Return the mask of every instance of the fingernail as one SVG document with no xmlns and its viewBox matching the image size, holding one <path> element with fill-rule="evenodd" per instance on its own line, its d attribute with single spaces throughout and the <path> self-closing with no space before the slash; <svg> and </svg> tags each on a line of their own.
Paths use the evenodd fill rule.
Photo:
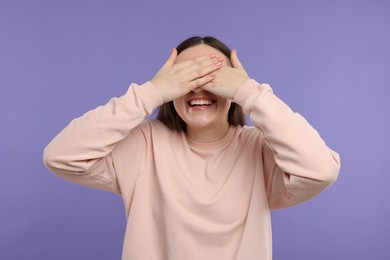
<svg viewBox="0 0 390 260">
<path fill-rule="evenodd" d="M 221 56 L 220 58 L 219 56 L 218 61 L 223 62 L 224 60 Z"/>
<path fill-rule="evenodd" d="M 211 54 L 210 56 L 211 58 L 215 58 L 217 56 L 215 54 Z"/>
<path fill-rule="evenodd" d="M 222 65 L 222 64 L 223 63 L 219 62 L 215 65 L 218 67 Z"/>
</svg>

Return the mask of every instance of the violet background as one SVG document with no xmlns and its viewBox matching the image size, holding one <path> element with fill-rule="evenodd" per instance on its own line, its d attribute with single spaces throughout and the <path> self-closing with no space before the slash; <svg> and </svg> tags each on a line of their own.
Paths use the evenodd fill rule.
<svg viewBox="0 0 390 260">
<path fill-rule="evenodd" d="M 213 1 L 145 0 L 141 1 L 109 0 L 80 1 L 0 0 L 0 156 L 1 160 L 0 203 L 0 259 L 120 259 L 125 226 L 125 213 L 120 196 L 67 183 L 48 172 L 42 162 L 42 151 L 49 141 L 74 118 L 116 96 L 123 95 L 131 82 L 143 83 L 151 78 L 169 55 L 170 49 L 191 35 L 214 35 L 237 50 L 240 58 L 250 76 L 261 82 L 271 83 L 275 93 L 310 122 L 333 149 L 340 153 L 342 160 L 342 170 L 336 183 L 319 196 L 304 204 L 288 209 L 273 212 L 274 260 L 390 259 L 390 202 L 389 142 L 390 22 L 390 1 L 371 0 L 277 1 L 235 1 L 229 0 Z"/>
</svg>

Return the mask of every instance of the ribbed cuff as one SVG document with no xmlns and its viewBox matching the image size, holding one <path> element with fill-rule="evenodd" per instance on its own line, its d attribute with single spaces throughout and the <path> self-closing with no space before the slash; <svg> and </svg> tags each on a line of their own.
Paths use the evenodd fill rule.
<svg viewBox="0 0 390 260">
<path fill-rule="evenodd" d="M 260 91 L 260 87 L 259 89 L 260 84 L 256 81 L 252 79 L 250 79 L 239 88 L 236 92 L 233 98 L 233 101 L 243 107 L 244 107 L 245 102 L 249 96 L 257 93 Z"/>
<path fill-rule="evenodd" d="M 137 86 L 139 92 L 142 96 L 146 111 L 148 111 L 149 114 L 153 112 L 154 109 L 162 105 L 163 103 L 161 96 L 159 94 L 153 84 L 149 81 L 148 81 L 143 84 L 139 86 Z"/>
</svg>

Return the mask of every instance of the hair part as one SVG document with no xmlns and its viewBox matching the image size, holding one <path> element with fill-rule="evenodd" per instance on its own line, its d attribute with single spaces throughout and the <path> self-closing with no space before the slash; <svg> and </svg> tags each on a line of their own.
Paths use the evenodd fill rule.
<svg viewBox="0 0 390 260">
<path fill-rule="evenodd" d="M 178 54 L 191 47 L 203 44 L 208 45 L 221 52 L 230 60 L 231 50 L 224 43 L 217 39 L 213 37 L 209 36 L 203 37 L 195 36 L 187 39 L 180 43 L 176 48 Z M 159 120 L 169 128 L 174 130 L 181 131 L 186 131 L 186 124 L 178 114 L 175 109 L 172 101 L 165 103 L 159 107 L 158 111 L 157 120 Z M 244 126 L 246 123 L 244 114 L 241 106 L 233 102 L 232 102 L 228 112 L 228 121 L 229 125 L 237 126 L 238 125 Z"/>
</svg>

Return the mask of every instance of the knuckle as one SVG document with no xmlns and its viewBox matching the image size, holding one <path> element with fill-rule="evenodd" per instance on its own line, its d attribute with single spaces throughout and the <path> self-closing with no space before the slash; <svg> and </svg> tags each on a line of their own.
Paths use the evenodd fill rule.
<svg viewBox="0 0 390 260">
<path fill-rule="evenodd" d="M 202 69 L 202 67 L 203 67 L 201 63 L 197 63 L 195 64 L 197 71 L 198 69 L 198 71 Z"/>
<path fill-rule="evenodd" d="M 200 56 L 201 57 L 197 57 L 193 58 L 193 61 L 196 63 L 200 63 L 198 62 L 202 61 L 202 57 Z"/>
<path fill-rule="evenodd" d="M 195 74 L 197 77 L 201 77 L 203 74 L 201 69 L 200 69 L 196 71 Z"/>
<path fill-rule="evenodd" d="M 193 82 L 188 82 L 190 83 L 186 84 L 186 87 L 190 89 L 194 88 L 197 84 L 196 85 L 196 81 L 191 81 Z"/>
<path fill-rule="evenodd" d="M 211 72 L 209 69 L 205 68 L 201 70 L 202 75 L 205 75 Z"/>
</svg>

